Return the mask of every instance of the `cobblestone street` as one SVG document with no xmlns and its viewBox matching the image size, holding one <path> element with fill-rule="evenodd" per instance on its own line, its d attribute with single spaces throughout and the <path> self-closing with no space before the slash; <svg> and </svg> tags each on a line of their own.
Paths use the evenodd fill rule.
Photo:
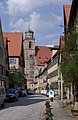
<svg viewBox="0 0 78 120">
<path fill-rule="evenodd" d="M 76 116 L 77 117 L 73 116 L 72 116 L 71 112 L 69 111 L 71 110 L 66 107 L 62 108 L 62 106 L 61 108 L 59 102 L 57 100 L 53 100 L 55 101 L 51 102 L 52 111 L 54 120 L 78 120 L 78 117 Z"/>
</svg>

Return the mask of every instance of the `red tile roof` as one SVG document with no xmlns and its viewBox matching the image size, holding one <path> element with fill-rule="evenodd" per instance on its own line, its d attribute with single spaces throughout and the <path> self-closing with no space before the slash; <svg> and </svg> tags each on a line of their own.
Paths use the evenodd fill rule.
<svg viewBox="0 0 78 120">
<path fill-rule="evenodd" d="M 22 47 L 22 32 L 5 32 L 3 33 L 4 41 L 4 45 L 6 48 L 6 37 L 7 39 L 8 40 L 10 41 L 8 44 L 9 56 L 20 56 Z"/>
<path fill-rule="evenodd" d="M 4 48 L 6 48 L 6 36 L 4 39 Z"/>
<path fill-rule="evenodd" d="M 68 24 L 70 15 L 71 5 L 64 5 L 64 9 L 66 20 L 67 26 Z"/>
<path fill-rule="evenodd" d="M 44 66 L 46 61 L 47 63 L 48 61 L 51 57 L 52 54 L 51 49 L 53 47 L 40 46 L 36 46 L 35 49 L 35 53 L 37 64 L 38 65 Z"/>
</svg>

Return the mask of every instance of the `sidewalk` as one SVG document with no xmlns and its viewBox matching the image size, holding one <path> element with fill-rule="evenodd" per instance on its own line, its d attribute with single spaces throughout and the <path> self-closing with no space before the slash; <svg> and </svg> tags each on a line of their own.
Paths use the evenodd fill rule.
<svg viewBox="0 0 78 120">
<path fill-rule="evenodd" d="M 78 120 L 78 116 L 72 116 L 70 109 L 70 106 L 65 107 L 61 107 L 60 104 L 60 100 L 55 100 L 49 104 L 51 104 L 51 106 L 53 115 L 53 119 L 56 120 Z"/>
</svg>

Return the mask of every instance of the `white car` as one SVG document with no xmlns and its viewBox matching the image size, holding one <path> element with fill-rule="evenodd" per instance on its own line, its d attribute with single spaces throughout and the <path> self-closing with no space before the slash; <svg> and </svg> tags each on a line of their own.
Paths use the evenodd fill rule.
<svg viewBox="0 0 78 120">
<path fill-rule="evenodd" d="M 46 95 L 47 91 L 48 90 L 41 90 L 41 94 Z"/>
</svg>

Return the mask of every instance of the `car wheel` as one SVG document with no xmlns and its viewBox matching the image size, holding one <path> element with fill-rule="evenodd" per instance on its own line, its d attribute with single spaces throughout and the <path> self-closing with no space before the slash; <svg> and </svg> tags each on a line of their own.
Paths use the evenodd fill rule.
<svg viewBox="0 0 78 120">
<path fill-rule="evenodd" d="M 17 100 L 15 101 L 18 101 L 18 97 Z"/>
<path fill-rule="evenodd" d="M 15 103 L 17 100 L 15 96 L 14 101 Z"/>
<path fill-rule="evenodd" d="M 2 105 L 1 103 L 1 107 L 5 107 L 5 100 Z"/>
</svg>

